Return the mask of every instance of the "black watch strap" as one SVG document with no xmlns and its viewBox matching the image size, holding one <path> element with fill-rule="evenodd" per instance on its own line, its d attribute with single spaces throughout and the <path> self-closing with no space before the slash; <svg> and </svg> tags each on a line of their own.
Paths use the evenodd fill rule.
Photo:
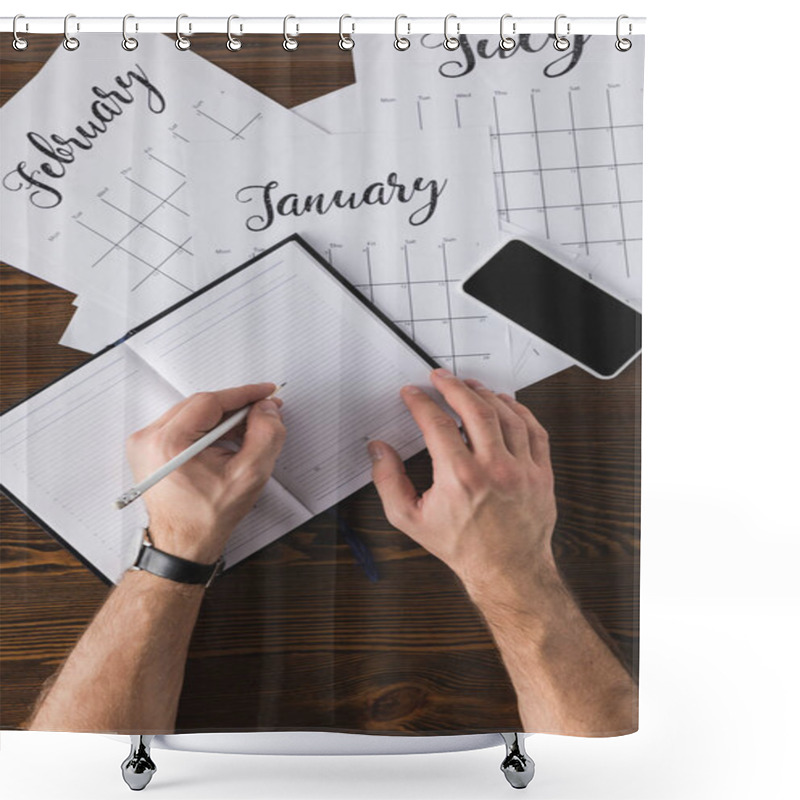
<svg viewBox="0 0 800 800">
<path fill-rule="evenodd" d="M 141 547 L 135 562 L 131 568 L 135 570 L 144 570 L 163 578 L 182 583 L 191 584 L 202 584 L 208 587 L 217 575 L 224 567 L 224 558 L 220 558 L 215 564 L 203 564 L 184 559 L 157 549 L 153 544 L 149 536 L 149 532 L 145 529 Z"/>
</svg>

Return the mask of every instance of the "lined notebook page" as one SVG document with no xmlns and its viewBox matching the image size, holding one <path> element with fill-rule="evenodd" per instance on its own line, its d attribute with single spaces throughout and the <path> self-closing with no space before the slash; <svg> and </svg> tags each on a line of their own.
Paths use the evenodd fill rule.
<svg viewBox="0 0 800 800">
<path fill-rule="evenodd" d="M 371 481 L 371 466 L 366 447 L 368 439 L 379 438 L 393 445 L 404 460 L 425 447 L 423 438 L 399 396 L 399 389 L 407 383 L 429 388 L 430 365 L 296 242 L 291 241 L 188 302 L 130 339 L 128 344 L 184 394 L 264 381 L 287 384 L 280 392 L 284 402 L 283 415 L 288 435 L 273 476 L 315 515 Z"/>
<path fill-rule="evenodd" d="M 151 423 L 183 398 L 180 394 L 123 344 L 96 358 L 0 417 L 0 478 L 2 485 L 110 581 L 117 583 L 134 560 L 141 540 L 141 528 L 148 523 L 144 501 L 138 500 L 122 510 L 114 508 L 114 500 L 134 483 L 126 458 L 125 443 L 129 434 Z M 301 522 L 310 515 L 279 486 L 271 481 L 257 503 L 257 508 L 236 528 L 225 553 L 228 564 L 235 563 Z"/>
<path fill-rule="evenodd" d="M 123 511 L 113 509 L 113 500 L 131 479 L 125 455 L 126 435 L 147 424 L 183 398 L 122 345 L 104 354 L 0 417 L 0 459 L 3 485 L 112 581 L 133 562 L 137 529 L 147 523 L 144 505 L 136 502 Z"/>
</svg>

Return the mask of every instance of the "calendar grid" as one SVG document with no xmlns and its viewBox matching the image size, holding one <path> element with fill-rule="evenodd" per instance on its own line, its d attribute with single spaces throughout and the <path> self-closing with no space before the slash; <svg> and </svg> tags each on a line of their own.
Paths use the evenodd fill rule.
<svg viewBox="0 0 800 800">
<path fill-rule="evenodd" d="M 609 125 L 609 129 L 614 165 L 614 170 L 621 230 L 622 234 L 622 242 L 625 262 L 626 276 L 630 278 L 630 266 L 628 248 L 628 241 L 625 235 L 625 222 L 623 210 L 623 204 L 619 176 L 619 172 L 617 166 L 616 141 L 612 110 L 611 98 L 609 89 L 607 87 L 606 92 L 606 102 L 608 113 Z"/>
<path fill-rule="evenodd" d="M 641 190 L 636 188 L 640 181 L 636 171 L 642 169 L 639 132 L 643 125 L 635 118 L 617 119 L 615 101 L 624 102 L 628 95 L 614 95 L 615 88 L 606 87 L 593 93 L 591 107 L 583 103 L 582 87 L 566 89 L 560 106 L 551 95 L 546 104 L 537 88 L 530 92 L 527 122 L 520 114 L 517 98 L 496 92 L 492 99 L 492 127 L 490 135 L 494 151 L 494 171 L 499 220 L 514 223 L 560 245 L 577 248 L 610 275 L 629 282 L 640 269 L 640 254 L 633 244 L 641 242 L 640 227 Z M 632 296 L 637 296 L 641 290 L 632 283 Z M 547 109 L 548 120 L 543 120 L 542 107 Z M 524 139 L 532 140 L 529 149 Z"/>
<path fill-rule="evenodd" d="M 190 293 L 192 288 L 163 269 L 172 258 L 178 254 L 193 255 L 187 246 L 191 240 L 191 235 L 179 239 L 162 231 L 147 222 L 163 209 L 169 209 L 173 212 L 188 218 L 188 212 L 178 204 L 177 198 L 187 184 L 184 173 L 146 148 L 144 154 L 149 161 L 154 162 L 179 177 L 179 182 L 168 191 L 153 188 L 123 172 L 120 177 L 156 202 L 144 214 L 136 215 L 104 195 L 98 198 L 105 207 L 133 223 L 122 236 L 114 237 L 84 219 L 84 214 L 74 215 L 76 223 L 102 241 L 110 245 L 90 266 L 94 269 L 101 265 L 113 254 L 119 252 L 148 268 L 149 272 L 130 287 L 130 292 L 135 292 L 149 278 L 157 273 Z M 138 232 L 146 232 L 151 238 L 170 245 L 172 249 L 163 257 L 157 260 L 146 256 L 136 250 L 131 243 L 131 237 Z M 110 226 L 110 221 L 106 219 L 106 225 Z"/>
</svg>

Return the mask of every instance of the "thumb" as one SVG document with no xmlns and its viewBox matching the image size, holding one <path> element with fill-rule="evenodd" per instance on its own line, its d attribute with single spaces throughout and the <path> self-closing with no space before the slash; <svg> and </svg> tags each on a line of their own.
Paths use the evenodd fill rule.
<svg viewBox="0 0 800 800">
<path fill-rule="evenodd" d="M 406 528 L 414 522 L 418 508 L 418 494 L 407 475 L 402 461 L 396 451 L 388 444 L 378 441 L 371 441 L 368 446 L 369 453 L 373 463 L 372 473 L 374 482 L 382 503 L 387 518 L 392 525 L 407 533 Z"/>
<path fill-rule="evenodd" d="M 262 483 L 266 483 L 271 474 L 286 437 L 286 431 L 276 403 L 272 400 L 263 400 L 255 403 L 248 414 L 246 421 L 246 429 L 242 445 L 239 451 L 231 460 L 229 467 L 233 475 L 244 474 L 258 479 Z"/>
</svg>

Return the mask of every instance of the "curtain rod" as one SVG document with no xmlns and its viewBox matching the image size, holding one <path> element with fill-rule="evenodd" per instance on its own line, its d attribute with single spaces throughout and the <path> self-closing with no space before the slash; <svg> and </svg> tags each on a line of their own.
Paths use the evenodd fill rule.
<svg viewBox="0 0 800 800">
<path fill-rule="evenodd" d="M 292 15 L 286 24 L 284 17 L 235 17 L 231 29 L 236 35 L 257 34 L 283 34 L 288 23 L 289 34 L 322 33 L 339 34 L 341 24 L 346 34 L 373 33 L 395 34 L 395 17 L 359 17 L 346 15 L 342 23 L 338 17 L 309 17 Z M 601 34 L 614 35 L 617 30 L 617 17 L 573 17 L 559 15 L 559 33 L 566 34 L 566 25 L 570 25 L 569 34 Z M 465 17 L 451 16 L 448 26 L 450 34 L 500 34 L 500 15 L 496 17 Z M 556 17 L 515 17 L 506 15 L 504 30 L 506 35 L 554 33 Z M 83 17 L 75 15 L 69 18 L 70 34 L 110 32 L 122 33 L 122 17 Z M 181 15 L 180 28 L 183 35 L 198 33 L 227 34 L 229 22 L 228 17 L 201 17 Z M 17 22 L 17 33 L 22 34 L 64 34 L 65 21 L 63 17 L 34 17 L 20 16 Z M 130 16 L 127 25 L 127 33 L 175 33 L 177 20 L 173 17 L 142 17 Z M 401 35 L 416 34 L 439 34 L 444 32 L 444 17 L 419 17 L 403 16 L 398 23 Z M 622 21 L 624 35 L 644 34 L 645 17 L 625 17 Z M 0 32 L 13 31 L 13 17 L 1 17 Z"/>
</svg>

